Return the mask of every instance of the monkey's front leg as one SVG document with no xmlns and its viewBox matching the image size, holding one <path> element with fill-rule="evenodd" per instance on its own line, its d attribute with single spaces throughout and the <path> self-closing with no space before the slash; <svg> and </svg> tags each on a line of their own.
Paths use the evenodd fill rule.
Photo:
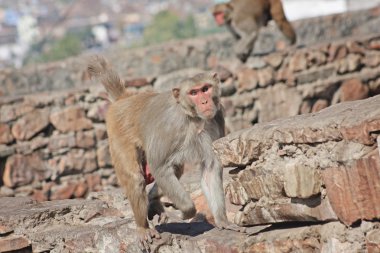
<svg viewBox="0 0 380 253">
<path fill-rule="evenodd" d="M 225 207 L 225 198 L 223 189 L 222 168 L 220 164 L 219 160 L 215 159 L 215 160 L 211 162 L 210 166 L 203 169 L 201 185 L 209 206 L 214 217 L 216 225 L 219 229 L 226 229 L 245 233 L 246 229 L 228 221 L 227 219 Z"/>
<path fill-rule="evenodd" d="M 163 205 L 160 199 L 163 195 L 162 191 L 160 189 L 157 185 L 156 183 L 155 183 L 149 192 L 148 197 L 149 204 L 148 209 L 148 218 L 149 220 L 153 220 L 153 224 L 156 225 L 160 225 L 167 222 L 168 218 Z"/>
</svg>

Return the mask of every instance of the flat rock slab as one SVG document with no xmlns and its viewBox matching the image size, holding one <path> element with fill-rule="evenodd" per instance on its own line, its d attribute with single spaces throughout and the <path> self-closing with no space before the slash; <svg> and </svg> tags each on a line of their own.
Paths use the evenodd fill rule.
<svg viewBox="0 0 380 253">
<path fill-rule="evenodd" d="M 122 252 L 141 252 L 136 243 L 134 221 L 130 217 L 126 209 L 130 210 L 128 202 L 121 198 L 119 189 L 93 194 L 89 200 L 80 199 L 74 200 L 52 201 L 37 203 L 27 198 L 0 198 L 0 205 L 2 209 L 0 215 L 1 223 L 0 227 L 4 233 L 0 235 L 0 252 L 99 252 L 115 253 Z M 295 225 L 262 226 L 248 228 L 250 234 L 240 233 L 232 231 L 215 229 L 212 225 L 204 222 L 197 222 L 189 223 L 179 221 L 160 225 L 156 227 L 161 234 L 161 239 L 155 240 L 151 247 L 151 252 L 167 253 L 172 252 L 278 252 L 347 252 L 348 249 L 357 252 L 367 247 L 375 250 L 379 245 L 379 241 L 376 236 L 379 231 L 380 224 L 376 222 L 363 222 L 360 227 L 349 228 L 338 222 L 332 222 L 321 225 L 316 225 L 300 223 Z"/>
<path fill-rule="evenodd" d="M 120 190 L 99 193 L 99 198 L 104 198 L 103 202 L 99 199 L 85 200 L 81 199 L 75 200 L 51 201 L 40 203 L 29 202 L 26 198 L 0 198 L 0 205 L 4 207 L 0 215 L 2 223 L 0 227 L 11 227 L 12 232 L 0 236 L 0 252 L 87 252 L 141 252 L 136 242 L 133 220 L 122 215 L 125 210 L 114 208 L 122 203 L 129 205 L 118 198 Z M 363 222 L 360 227 L 349 228 L 338 222 L 332 222 L 321 225 L 301 223 L 289 225 L 262 226 L 249 228 L 250 234 L 240 233 L 232 231 L 215 229 L 212 225 L 202 222 L 187 223 L 183 222 L 171 222 L 156 227 L 161 234 L 161 239 L 155 240 L 151 246 L 151 252 L 216 252 L 305 252 L 346 252 L 350 250 L 357 252 L 366 248 L 376 250 L 379 246 L 378 236 L 380 224 L 377 222 Z M 82 214 L 90 211 L 95 209 L 97 214 L 88 220 L 84 219 Z M 12 221 L 10 211 L 14 212 L 17 222 Z M 2 204 L 11 203 L 12 199 L 15 201 L 8 207 Z"/>
</svg>

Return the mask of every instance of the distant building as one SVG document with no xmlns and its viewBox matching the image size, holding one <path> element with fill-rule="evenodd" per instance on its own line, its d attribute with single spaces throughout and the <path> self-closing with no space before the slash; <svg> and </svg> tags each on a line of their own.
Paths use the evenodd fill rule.
<svg viewBox="0 0 380 253">
<path fill-rule="evenodd" d="M 351 11 L 352 10 L 366 9 L 369 8 L 379 5 L 380 5 L 380 0 L 346 0 L 347 4 L 347 9 Z"/>
<path fill-rule="evenodd" d="M 282 0 L 285 12 L 289 20 L 294 20 L 312 17 L 327 15 L 362 9 L 370 8 L 380 4 L 380 0 L 311 0 Z"/>
</svg>

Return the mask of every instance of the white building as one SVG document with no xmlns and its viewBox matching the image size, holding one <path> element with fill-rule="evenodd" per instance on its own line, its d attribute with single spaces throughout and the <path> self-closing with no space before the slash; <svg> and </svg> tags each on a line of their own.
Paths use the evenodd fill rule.
<svg viewBox="0 0 380 253">
<path fill-rule="evenodd" d="M 370 8 L 380 4 L 380 0 L 282 0 L 285 12 L 289 20 L 294 20 L 312 17 L 327 15 L 362 9 Z"/>
</svg>

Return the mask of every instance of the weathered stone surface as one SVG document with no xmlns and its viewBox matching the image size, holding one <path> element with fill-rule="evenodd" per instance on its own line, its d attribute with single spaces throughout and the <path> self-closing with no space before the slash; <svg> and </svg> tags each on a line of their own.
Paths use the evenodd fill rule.
<svg viewBox="0 0 380 253">
<path fill-rule="evenodd" d="M 75 106 L 71 107 L 69 107 L 57 112 L 52 112 L 50 116 L 50 121 L 54 126 L 56 128 L 62 132 L 65 133 L 70 131 L 74 131 L 85 130 L 93 128 L 92 122 L 88 119 L 85 116 L 85 114 L 82 108 Z"/>
<path fill-rule="evenodd" d="M 11 142 L 15 139 L 14 138 L 11 133 L 11 129 L 10 129 L 9 125 L 3 124 L 0 123 L 0 144 L 6 144 Z"/>
<path fill-rule="evenodd" d="M 13 106 L 5 105 L 1 106 L 0 111 L 0 122 L 8 122 L 16 119 L 21 116 L 34 110 L 34 106 L 33 106 L 28 103 L 22 103 L 20 104 L 15 105 L 17 106 Z"/>
<path fill-rule="evenodd" d="M 361 81 L 362 80 L 355 79 L 351 79 L 342 83 L 341 88 L 340 100 L 343 102 L 346 101 L 352 101 L 362 99 L 364 99 L 368 97 L 369 90 L 368 86 L 364 85 Z"/>
<path fill-rule="evenodd" d="M 17 120 L 15 124 L 12 127 L 12 133 L 14 137 L 18 140 L 28 140 L 48 126 L 49 122 L 49 111 L 51 111 L 47 108 L 43 108 L 45 109 L 37 109 L 28 113 L 21 118 Z"/>
<path fill-rule="evenodd" d="M 376 253 L 380 252 L 380 229 L 376 229 L 374 230 L 369 232 L 366 237 L 367 241 L 366 247 L 367 246 L 368 253 Z"/>
<path fill-rule="evenodd" d="M 370 51 L 371 52 L 366 52 L 366 54 L 364 58 L 363 59 L 363 64 L 364 64 L 370 67 L 375 67 L 379 65 L 380 63 L 380 52 L 376 52 Z"/>
<path fill-rule="evenodd" d="M 253 225 L 291 221 L 313 221 L 340 220 L 347 224 L 352 224 L 358 220 L 369 220 L 378 219 L 380 207 L 379 203 L 380 189 L 376 182 L 380 180 L 380 161 L 376 138 L 371 134 L 380 130 L 380 108 L 380 95 L 369 99 L 339 104 L 322 110 L 316 113 L 281 119 L 267 123 L 258 124 L 251 128 L 233 133 L 215 142 L 214 147 L 219 154 L 224 166 L 238 166 L 240 170 L 231 182 L 227 185 L 226 193 L 231 203 L 242 207 L 242 211 L 238 211 L 234 219 L 237 224 Z"/>
<path fill-rule="evenodd" d="M 87 113 L 87 117 L 95 121 L 100 122 L 104 122 L 105 120 L 106 113 L 108 109 L 109 103 L 108 101 L 100 101 L 92 106 Z"/>
<path fill-rule="evenodd" d="M 250 170 L 239 172 L 237 181 L 232 182 L 228 185 L 226 190 L 230 200 L 234 204 L 241 205 L 246 204 L 249 200 L 253 199 L 257 200 L 264 196 L 271 197 L 279 197 L 283 196 L 283 188 L 282 181 L 277 175 L 269 174 L 264 174 L 258 175 Z"/>
<path fill-rule="evenodd" d="M 256 88 L 258 84 L 258 75 L 257 71 L 246 67 L 245 67 L 237 71 L 237 76 L 238 90 L 241 91 L 248 91 L 252 90 Z"/>
<path fill-rule="evenodd" d="M 258 85 L 261 87 L 265 87 L 273 84 L 274 82 L 274 72 L 272 68 L 271 67 L 268 67 L 261 69 L 257 71 L 257 73 Z"/>
<path fill-rule="evenodd" d="M 289 70 L 293 72 L 296 72 L 304 70 L 307 68 L 307 60 L 305 52 L 300 52 L 298 53 L 297 53 L 290 58 L 289 65 Z"/>
<path fill-rule="evenodd" d="M 100 175 L 96 174 L 88 174 L 85 176 L 86 182 L 90 191 L 99 190 L 99 188 L 101 180 Z"/>
<path fill-rule="evenodd" d="M 2 225 L 0 225 L 0 235 L 5 235 L 10 233 L 14 231 L 10 228 L 6 226 Z"/>
<path fill-rule="evenodd" d="M 335 66 L 329 65 L 324 66 L 319 68 L 315 68 L 304 71 L 295 75 L 298 85 L 311 83 L 319 80 L 323 80 L 328 78 L 333 75 L 336 71 Z"/>
<path fill-rule="evenodd" d="M 52 152 L 56 152 L 62 149 L 66 149 L 75 147 L 76 143 L 75 135 L 72 131 L 71 133 L 59 135 L 55 135 L 50 138 L 49 137 L 48 147 L 51 153 Z"/>
<path fill-rule="evenodd" d="M 344 139 L 349 141 L 353 141 L 368 145 L 376 143 L 374 139 L 370 134 L 378 129 L 380 110 L 377 105 L 380 103 L 380 95 L 369 99 L 334 105 L 314 114 L 308 114 L 276 120 L 265 124 L 258 124 L 249 129 L 235 132 L 226 137 L 216 141 L 214 146 L 220 155 L 224 166 L 247 166 L 251 160 L 258 158 L 263 149 L 276 143 L 289 144 L 315 143 L 319 142 L 338 141 Z M 347 118 L 346 114 L 350 115 Z"/>
<path fill-rule="evenodd" d="M 105 125 L 103 124 L 94 124 L 95 137 L 97 142 L 99 142 L 107 138 L 107 134 Z"/>
<path fill-rule="evenodd" d="M 0 239 L 0 251 L 3 252 L 9 252 L 13 251 L 24 252 L 32 252 L 30 248 L 29 247 L 30 245 L 30 243 L 28 239 L 23 236 L 7 236 L 9 237 L 1 238 Z M 27 248 L 28 248 L 30 249 L 28 251 Z"/>
<path fill-rule="evenodd" d="M 7 227 L 11 234 L 1 238 L 0 243 L 17 237 L 19 249 L 27 248 L 31 252 L 43 252 L 47 251 L 56 252 L 105 252 L 112 253 L 125 252 L 129 253 L 140 252 L 137 245 L 133 217 L 129 203 L 124 197 L 122 191 L 118 189 L 105 192 L 94 193 L 86 200 L 61 200 L 36 203 L 27 198 L 0 198 L 0 226 Z M 214 253 L 221 252 L 269 252 L 351 252 L 357 252 L 366 247 L 373 250 L 377 246 L 378 222 L 367 222 L 365 227 L 348 228 L 337 222 L 329 222 L 325 224 L 307 225 L 296 227 L 284 225 L 280 228 L 264 226 L 248 228 L 251 234 L 238 233 L 233 231 L 214 229 L 211 225 L 204 222 L 187 222 L 169 215 L 169 223 L 156 226 L 162 237 L 160 240 L 155 239 L 150 246 L 152 251 L 161 253 L 174 252 L 183 252 L 187 253 L 196 252 Z M 167 213 L 171 215 L 169 208 Z"/>
<path fill-rule="evenodd" d="M 261 110 L 259 116 L 259 122 L 267 122 L 278 118 L 297 115 L 302 102 L 302 97 L 295 88 L 289 88 L 282 84 L 278 84 L 265 90 L 259 90 L 258 95 L 259 99 L 257 103 Z"/>
<path fill-rule="evenodd" d="M 91 131 L 83 131 L 77 132 L 75 137 L 76 141 L 76 147 L 80 148 L 89 149 L 94 147 L 96 143 L 95 140 L 95 138 L 94 131 L 90 130 Z"/>
<path fill-rule="evenodd" d="M 61 175 L 73 174 L 82 173 L 88 173 L 94 171 L 97 167 L 96 155 L 95 151 L 85 151 L 81 149 L 78 150 L 74 149 L 70 150 L 68 154 L 61 157 L 58 164 L 58 173 Z"/>
<path fill-rule="evenodd" d="M 264 56 L 264 61 L 266 62 L 274 68 L 276 68 L 280 67 L 283 61 L 283 59 L 284 55 L 281 53 L 276 53 L 276 52 L 274 53 L 269 55 L 265 57 Z"/>
<path fill-rule="evenodd" d="M 17 155 L 12 156 L 8 158 L 6 162 L 4 171 L 3 178 L 4 185 L 11 188 L 26 185 L 31 183 L 36 180 L 43 180 L 47 178 L 52 174 L 49 172 L 48 168 L 38 155 L 35 154 L 28 156 Z"/>
<path fill-rule="evenodd" d="M 328 53 L 329 56 L 328 61 L 330 61 L 330 62 L 335 60 L 339 60 L 347 56 L 348 51 L 345 45 L 341 45 L 336 43 L 332 43 L 329 48 Z"/>
<path fill-rule="evenodd" d="M 370 46 L 368 47 L 372 49 L 379 50 L 380 48 L 380 41 L 378 39 L 375 39 L 371 40 L 368 46 Z"/>
<path fill-rule="evenodd" d="M 215 67 L 217 68 L 212 69 L 217 73 L 219 78 L 221 82 L 223 82 L 232 77 L 233 75 L 233 74 L 230 70 L 223 66 L 219 65 L 217 66 Z"/>
<path fill-rule="evenodd" d="M 69 199 L 73 197 L 75 192 L 77 188 L 77 185 L 72 183 L 64 182 L 63 184 L 56 186 L 54 186 L 51 188 L 52 194 L 50 198 L 50 200 L 58 200 Z"/>
<path fill-rule="evenodd" d="M 329 106 L 328 101 L 324 99 L 320 99 L 316 101 L 313 106 L 311 110 L 311 112 L 313 112 L 314 113 L 326 108 Z"/>
<path fill-rule="evenodd" d="M 311 199 L 307 201 L 299 201 L 291 199 L 281 198 L 283 199 L 274 199 L 263 197 L 256 202 L 251 202 L 244 206 L 244 210 L 236 212 L 234 219 L 234 223 L 244 226 L 258 225 L 272 223 L 290 222 L 299 221 L 330 221 L 338 219 L 327 199 L 321 200 L 319 198 Z"/>
<path fill-rule="evenodd" d="M 367 157 L 355 161 L 352 166 L 331 168 L 323 171 L 323 180 L 325 184 L 328 197 L 334 210 L 341 221 L 348 225 L 350 225 L 358 220 L 372 220 L 380 217 L 380 208 L 379 204 L 380 200 L 380 185 L 377 183 L 380 182 L 380 159 L 378 150 L 376 150 Z"/>
<path fill-rule="evenodd" d="M 263 252 L 267 253 L 298 252 L 321 252 L 325 253 L 330 252 L 362 252 L 365 247 L 365 235 L 359 228 L 348 230 L 343 225 L 336 222 L 331 222 L 323 225 L 317 225 L 309 227 L 296 227 L 283 230 L 263 232 L 245 241 L 245 243 L 251 245 L 246 252 Z"/>
<path fill-rule="evenodd" d="M 306 59 L 307 57 L 307 64 L 308 68 L 315 66 L 319 66 L 325 64 L 327 61 L 327 57 L 325 53 L 318 50 L 310 50 L 307 54 Z"/>
<path fill-rule="evenodd" d="M 101 167 L 108 167 L 112 166 L 111 158 L 109 150 L 108 142 L 103 142 L 98 146 L 97 153 L 98 165 Z"/>
<path fill-rule="evenodd" d="M 358 54 L 365 55 L 366 49 L 365 51 L 365 46 L 367 46 L 363 43 L 355 41 L 348 41 L 346 44 L 347 48 L 349 53 L 354 53 Z"/>
<path fill-rule="evenodd" d="M 338 73 L 340 74 L 344 74 L 346 73 L 355 71 L 359 69 L 361 64 L 361 56 L 356 54 L 349 54 L 345 57 L 347 58 L 341 59 L 338 63 Z"/>
<path fill-rule="evenodd" d="M 287 196 L 293 198 L 297 197 L 298 198 L 308 198 L 312 196 L 320 193 L 322 182 L 319 172 L 307 166 L 303 166 L 300 164 L 296 164 L 288 163 L 285 169 L 284 176 L 284 189 Z"/>
</svg>

